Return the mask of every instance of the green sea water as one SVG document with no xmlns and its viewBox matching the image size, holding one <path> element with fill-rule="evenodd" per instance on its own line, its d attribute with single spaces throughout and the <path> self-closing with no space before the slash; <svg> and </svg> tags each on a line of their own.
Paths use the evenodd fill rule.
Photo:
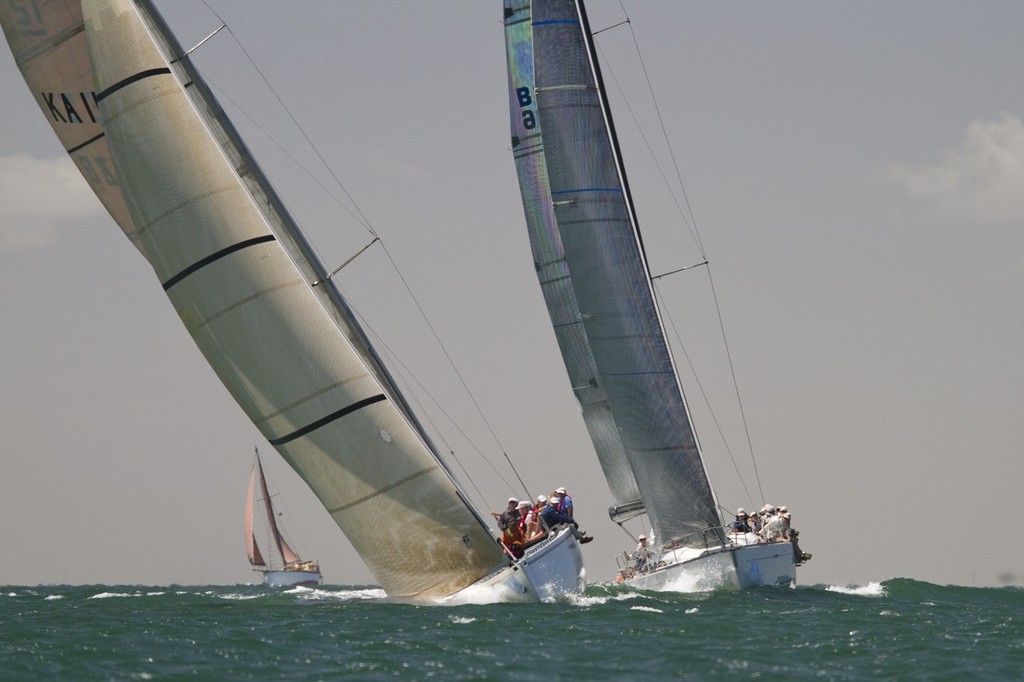
<svg viewBox="0 0 1024 682">
<path fill-rule="evenodd" d="M 654 679 L 883 680 L 1018 680 L 1024 678 L 1024 589 L 939 586 L 904 578 L 858 587 L 820 586 L 695 594 L 641 593 L 610 584 L 590 586 L 584 596 L 563 603 L 524 605 L 503 604 L 423 607 L 389 602 L 379 588 L 351 586 L 277 590 L 256 586 L 8 586 L 0 588 L 0 680 L 334 680 L 650 680 Z"/>
</svg>

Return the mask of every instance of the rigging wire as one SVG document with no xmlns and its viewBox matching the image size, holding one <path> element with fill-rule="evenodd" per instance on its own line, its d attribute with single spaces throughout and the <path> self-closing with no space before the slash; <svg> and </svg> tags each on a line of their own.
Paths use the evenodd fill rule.
<svg viewBox="0 0 1024 682">
<path fill-rule="evenodd" d="M 518 480 L 529 497 L 529 491 L 481 407 L 413 291 L 391 254 L 357 203 L 296 118 L 230 27 L 205 0 L 200 0 L 222 25 L 193 48 L 197 48 L 225 28 L 250 64 L 326 170 L 351 204 L 352 210 L 339 200 L 337 196 L 322 184 L 296 159 L 268 133 L 247 115 L 244 109 L 221 89 L 217 88 L 236 108 L 294 162 L 301 168 L 343 208 L 374 237 L 373 241 L 332 271 L 324 279 L 330 278 L 375 243 L 379 242 L 384 253 L 458 379 L 480 417 Z M 392 350 L 388 348 L 389 355 L 402 367 L 460 433 L 472 444 L 470 440 L 402 362 Z M 484 461 L 499 477 L 506 486 L 513 489 L 479 448 L 472 445 Z M 482 495 L 463 465 L 458 464 L 481 500 Z M 371 329 L 364 316 L 358 315 L 367 329 Z M 386 348 L 379 335 L 374 332 L 375 338 Z M 431 421 L 435 431 L 440 432 Z"/>
<path fill-rule="evenodd" d="M 377 236 L 371 226 L 369 221 L 363 213 L 347 189 L 342 183 L 298 121 L 292 112 L 279 95 L 241 42 L 226 23 L 209 5 L 206 0 L 202 0 L 203 3 L 216 18 L 227 27 L 228 32 L 282 109 L 288 116 L 298 131 L 306 141 L 310 148 L 330 175 L 338 187 L 342 190 L 361 219 L 361 223 L 375 236 Z"/>
<path fill-rule="evenodd" d="M 350 302 L 353 312 L 357 316 L 368 331 L 373 334 L 376 341 L 388 354 L 392 361 L 401 367 L 406 376 L 414 382 L 421 392 L 428 397 L 433 404 L 457 431 L 463 436 L 473 449 L 509 489 L 514 489 L 514 485 L 509 484 L 502 474 L 474 443 L 471 439 L 424 385 L 419 380 L 411 370 L 380 336 L 376 332 L 362 313 Z M 425 416 L 451 453 L 459 467 L 470 481 L 480 498 L 484 497 L 477 488 L 471 477 L 457 457 L 441 431 L 427 412 Z M 418 397 L 418 393 L 414 393 L 413 398 L 418 404 L 422 405 Z"/>
<path fill-rule="evenodd" d="M 656 167 L 666 185 L 680 215 L 687 226 L 704 261 L 701 265 L 707 265 L 709 284 L 727 359 L 734 393 L 739 411 L 745 438 L 760 495 L 764 497 L 748 424 L 744 409 L 718 298 L 711 272 L 711 267 L 706 255 L 689 199 L 682 180 L 678 162 L 665 125 L 645 61 L 643 57 L 637 37 L 622 1 L 618 1 L 626 20 L 614 26 L 627 24 L 641 69 L 643 74 L 664 142 L 672 163 L 678 185 L 686 207 L 685 214 L 679 203 L 672 185 L 668 181 L 662 168 L 621 86 L 615 76 L 602 51 L 601 56 L 607 66 L 606 73 L 610 74 L 641 136 Z M 718 430 L 735 468 L 736 463 L 717 419 L 692 365 L 673 322 L 672 325 L 676 338 L 688 362 Z M 746 488 L 746 484 L 740 475 L 740 480 L 748 497 L 749 493 Z M 688 266 L 672 272 L 678 272 L 695 266 Z M 669 312 L 663 307 L 666 314 Z M 652 282 L 658 278 L 652 278 Z"/>
<path fill-rule="evenodd" d="M 748 499 L 752 499 L 743 476 L 719 421 L 716 412 L 712 409 L 709 397 L 697 373 L 694 365 L 683 343 L 671 313 L 666 306 L 662 307 L 671 327 L 699 391 L 706 405 L 727 453 Z M 664 300 L 657 282 L 653 282 L 655 290 L 660 299 Z"/>
</svg>

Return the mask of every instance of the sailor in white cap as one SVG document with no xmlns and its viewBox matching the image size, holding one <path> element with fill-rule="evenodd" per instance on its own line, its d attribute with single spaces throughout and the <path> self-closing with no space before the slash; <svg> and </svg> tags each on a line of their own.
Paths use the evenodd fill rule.
<svg viewBox="0 0 1024 682">
<path fill-rule="evenodd" d="M 648 563 L 653 554 L 647 544 L 648 538 L 642 534 L 638 536 L 638 544 L 631 557 L 635 560 L 634 569 L 635 573 L 641 573 L 646 571 Z"/>
<path fill-rule="evenodd" d="M 509 497 L 507 503 L 507 509 L 501 513 L 491 512 L 492 516 L 497 519 L 497 524 L 500 530 L 505 531 L 508 527 L 510 520 L 514 517 L 518 521 L 519 513 L 517 509 L 518 503 L 518 498 L 514 497 Z"/>
<path fill-rule="evenodd" d="M 735 521 L 729 525 L 729 532 L 739 534 L 752 532 L 748 523 L 748 515 L 742 507 L 737 510 Z"/>
<path fill-rule="evenodd" d="M 573 499 L 568 494 L 565 487 L 558 487 L 555 492 L 561 497 L 560 510 L 572 518 L 574 516 L 573 507 Z"/>
</svg>

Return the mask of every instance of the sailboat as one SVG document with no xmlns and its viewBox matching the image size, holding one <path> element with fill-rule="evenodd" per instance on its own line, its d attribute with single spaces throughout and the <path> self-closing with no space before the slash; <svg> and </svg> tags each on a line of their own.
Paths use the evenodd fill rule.
<svg viewBox="0 0 1024 682">
<path fill-rule="evenodd" d="M 18 66 L 47 121 L 109 213 L 150 265 L 173 307 L 216 375 L 263 436 L 308 484 L 390 597 L 410 602 L 548 600 L 583 591 L 586 579 L 576 530 L 564 527 L 517 559 L 508 553 L 457 481 L 341 293 L 175 36 L 150 0 L 57 0 L 45 3 L 2 3 L 0 21 Z"/>
<path fill-rule="evenodd" d="M 245 535 L 247 555 L 251 565 L 264 576 L 264 583 L 269 586 L 315 586 L 320 584 L 322 578 L 317 561 L 304 560 L 293 550 L 280 531 L 257 448 L 250 478 L 246 500 L 245 519 Z M 275 550 L 274 559 L 268 561 L 260 549 L 255 534 L 257 502 L 266 516 L 271 547 Z M 280 557 L 280 568 L 277 567 L 276 557 Z"/>
<path fill-rule="evenodd" d="M 616 524 L 645 514 L 654 533 L 653 555 L 641 571 L 629 566 L 618 576 L 632 587 L 661 590 L 794 584 L 796 560 L 792 543 L 758 543 L 754 538 L 730 536 L 723 525 L 664 329 L 585 9 L 582 0 L 504 0 L 512 144 L 536 271 L 571 385 L 615 503 L 608 512 Z"/>
</svg>

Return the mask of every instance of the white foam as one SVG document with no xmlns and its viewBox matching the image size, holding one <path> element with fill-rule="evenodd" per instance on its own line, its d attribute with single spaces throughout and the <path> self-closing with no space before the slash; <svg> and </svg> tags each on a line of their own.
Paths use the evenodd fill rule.
<svg viewBox="0 0 1024 682">
<path fill-rule="evenodd" d="M 635 605 L 630 607 L 630 610 L 642 611 L 656 613 L 665 613 L 662 609 L 652 607 Z"/>
<path fill-rule="evenodd" d="M 90 599 L 120 598 L 136 598 L 142 596 L 140 593 L 126 593 L 102 592 L 91 596 Z"/>
<path fill-rule="evenodd" d="M 387 594 L 383 589 L 377 588 L 335 589 L 326 589 L 322 587 L 304 588 L 301 592 L 303 600 L 342 601 L 356 601 L 361 600 L 378 601 L 387 599 Z M 299 593 L 299 590 L 289 590 L 289 593 Z"/>
<path fill-rule="evenodd" d="M 883 585 L 877 582 L 872 582 L 864 586 L 849 585 L 845 586 L 834 585 L 826 588 L 826 591 L 837 592 L 852 595 L 874 597 L 880 597 L 885 595 L 885 591 Z"/>
</svg>

